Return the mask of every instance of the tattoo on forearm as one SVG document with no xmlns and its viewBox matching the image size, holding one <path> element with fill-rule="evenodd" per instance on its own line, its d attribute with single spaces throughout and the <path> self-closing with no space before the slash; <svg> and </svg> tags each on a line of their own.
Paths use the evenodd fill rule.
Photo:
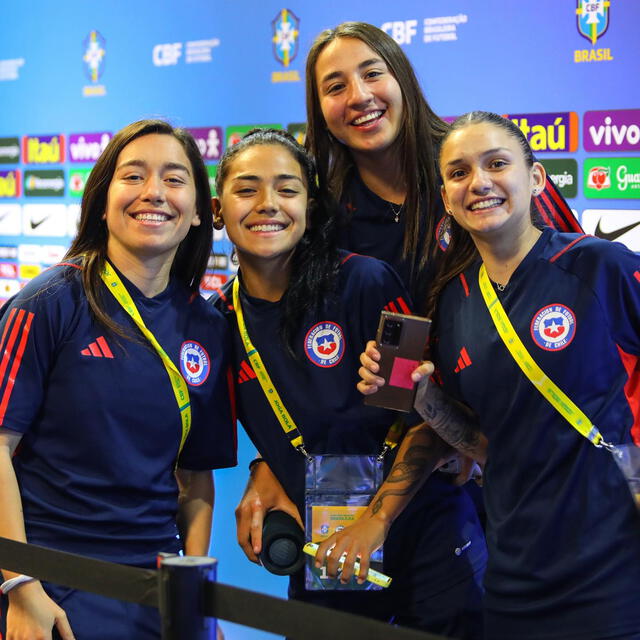
<svg viewBox="0 0 640 640">
<path fill-rule="evenodd" d="M 473 453 L 480 444 L 480 432 L 469 421 L 464 414 L 441 394 L 433 394 L 437 396 L 428 399 L 424 408 L 426 421 L 437 434 L 450 445 L 466 453 Z"/>
<path fill-rule="evenodd" d="M 434 455 L 433 447 L 420 443 L 410 445 L 402 460 L 395 463 L 385 482 L 395 484 L 403 483 L 401 487 L 386 490 L 379 494 L 371 506 L 371 515 L 378 513 L 382 507 L 385 498 L 392 496 L 402 496 L 412 494 L 425 477 L 425 471 L 429 465 L 434 466 L 438 456 Z M 430 434 L 423 434 L 422 440 L 433 440 Z"/>
</svg>

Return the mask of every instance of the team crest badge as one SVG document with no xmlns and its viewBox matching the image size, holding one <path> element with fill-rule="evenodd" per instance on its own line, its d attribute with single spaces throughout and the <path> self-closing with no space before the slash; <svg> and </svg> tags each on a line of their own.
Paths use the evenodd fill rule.
<svg viewBox="0 0 640 640">
<path fill-rule="evenodd" d="M 272 21 L 273 35 L 272 39 L 273 43 L 273 50 L 275 58 L 286 68 L 296 56 L 298 52 L 298 41 L 300 21 L 298 17 L 289 9 L 282 9 Z"/>
<path fill-rule="evenodd" d="M 544 350 L 554 351 L 563 349 L 570 344 L 575 335 L 576 325 L 576 320 L 573 311 L 564 305 L 554 304 L 542 308 L 534 317 L 531 323 L 531 335 L 535 343 Z"/>
<path fill-rule="evenodd" d="M 84 50 L 83 60 L 85 64 L 85 70 L 91 82 L 96 83 L 101 76 L 104 70 L 104 61 L 106 53 L 106 45 L 104 37 L 99 32 L 93 29 L 84 41 Z"/>
<path fill-rule="evenodd" d="M 182 375 L 189 384 L 193 386 L 198 386 L 204 383 L 208 377 L 210 370 L 210 359 L 205 349 L 198 343 L 194 341 L 185 341 L 182 345 L 180 352 L 180 367 Z"/>
<path fill-rule="evenodd" d="M 596 43 L 597 39 L 605 33 L 609 25 L 609 16 L 610 0 L 577 0 L 577 7 L 576 11 L 577 17 L 577 26 L 580 34 L 591 42 L 592 46 Z"/>
<path fill-rule="evenodd" d="M 451 220 L 448 215 L 444 215 L 437 224 L 435 232 L 439 248 L 443 251 L 446 251 L 449 245 L 451 238 Z"/>
<path fill-rule="evenodd" d="M 316 365 L 320 367 L 332 367 L 338 364 L 341 360 L 344 354 L 344 339 L 343 332 L 340 326 L 332 322 L 324 321 L 316 324 L 307 332 L 304 343 L 305 351 L 308 358 Z"/>
</svg>

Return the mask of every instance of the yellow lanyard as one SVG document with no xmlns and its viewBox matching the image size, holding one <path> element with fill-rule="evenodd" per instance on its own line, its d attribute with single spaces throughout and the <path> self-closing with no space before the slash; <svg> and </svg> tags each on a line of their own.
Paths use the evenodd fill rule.
<svg viewBox="0 0 640 640">
<path fill-rule="evenodd" d="M 130 315 L 137 327 L 152 345 L 160 357 L 169 377 L 181 417 L 182 432 L 178 455 L 179 457 L 191 427 L 191 412 L 188 388 L 184 379 L 176 366 L 166 353 L 155 337 L 146 326 L 129 293 L 118 276 L 109 263 L 105 261 L 104 268 L 101 276 L 108 289 L 126 312 Z"/>
<path fill-rule="evenodd" d="M 233 306 L 236 314 L 239 332 L 248 357 L 267 400 L 287 437 L 295 448 L 308 458 L 310 457 L 304 447 L 303 437 L 293 419 L 285 407 L 266 369 L 259 353 L 252 343 L 247 330 L 240 301 L 239 288 L 239 279 L 237 275 L 233 282 L 232 292 L 233 298 Z M 383 456 L 386 451 L 395 447 L 399 440 L 403 430 L 403 422 L 399 419 L 390 428 L 385 441 L 385 447 L 379 457 Z"/>
<path fill-rule="evenodd" d="M 556 384 L 547 377 L 531 356 L 517 334 L 508 316 L 496 294 L 486 272 L 485 264 L 482 264 L 479 271 L 479 284 L 484 300 L 498 333 L 514 359 L 523 372 L 535 387 L 556 410 L 582 435 L 597 447 L 603 447 L 610 449 L 614 446 L 605 442 L 599 430 L 590 420 Z"/>
</svg>

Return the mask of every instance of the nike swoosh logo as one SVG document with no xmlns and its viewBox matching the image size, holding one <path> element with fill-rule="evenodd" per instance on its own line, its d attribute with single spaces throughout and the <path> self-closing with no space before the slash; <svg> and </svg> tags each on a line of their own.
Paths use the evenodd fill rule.
<svg viewBox="0 0 640 640">
<path fill-rule="evenodd" d="M 637 221 L 629 225 L 622 227 L 610 232 L 606 232 L 601 229 L 601 218 L 597 224 L 594 234 L 597 237 L 612 241 L 616 240 L 616 239 L 640 225 L 640 221 Z"/>
<path fill-rule="evenodd" d="M 37 228 L 48 219 L 49 216 L 44 217 L 44 218 L 37 222 L 35 222 L 32 220 L 31 219 L 30 226 L 31 224 L 31 229 L 34 230 Z"/>
</svg>

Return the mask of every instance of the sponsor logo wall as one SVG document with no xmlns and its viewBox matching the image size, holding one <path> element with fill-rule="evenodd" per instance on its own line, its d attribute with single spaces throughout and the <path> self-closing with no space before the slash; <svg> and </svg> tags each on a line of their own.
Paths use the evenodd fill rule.
<svg viewBox="0 0 640 640">
<path fill-rule="evenodd" d="M 151 29 L 145 46 L 122 42 L 118 21 L 103 19 L 88 31 L 76 30 L 76 58 L 65 61 L 76 68 L 73 81 L 81 93 L 70 92 L 86 112 L 96 111 L 94 127 L 65 128 L 62 121 L 57 131 L 38 132 L 25 117 L 20 129 L 0 129 L 0 240 L 7 246 L 55 238 L 65 247 L 76 232 L 81 197 L 92 167 L 114 134 L 126 121 L 99 116 L 96 105 L 105 104 L 108 88 L 117 94 L 116 109 L 125 105 L 141 74 L 152 76 L 163 92 L 176 93 L 181 103 L 174 121 L 190 130 L 206 163 L 213 194 L 217 165 L 225 148 L 234 143 L 255 125 L 287 128 L 300 142 L 304 142 L 304 59 L 310 43 L 323 26 L 339 22 L 339 18 L 311 11 L 303 4 L 284 6 L 268 2 L 254 18 L 256 38 L 247 33 L 238 49 L 238 38 L 203 18 L 200 30 L 184 21 L 169 30 Z M 591 230 L 604 238 L 618 211 L 621 222 L 628 217 L 640 195 L 640 91 L 631 91 L 634 102 L 620 109 L 620 96 L 609 96 L 613 108 L 591 108 L 569 92 L 555 102 L 556 110 L 536 109 L 535 93 L 519 104 L 530 109 L 507 109 L 488 106 L 513 120 L 521 129 L 549 174 L 580 218 L 594 201 L 602 201 L 605 221 Z M 434 103 L 428 85 L 436 70 L 428 63 L 431 56 L 453 56 L 473 51 L 483 32 L 485 22 L 505 4 L 494 0 L 481 11 L 449 12 L 447 2 L 435 2 L 427 10 L 418 2 L 400 2 L 393 16 L 364 7 L 363 2 L 345 0 L 345 9 L 360 8 L 362 18 L 378 25 L 402 46 L 418 71 L 429 99 Z M 602 69 L 594 77 L 605 79 L 617 60 L 625 71 L 619 26 L 625 24 L 620 0 L 592 2 L 576 0 L 574 10 L 548 1 L 548 11 L 566 21 L 556 34 L 575 52 L 567 67 L 574 75 L 577 69 Z M 23 44 L 1 66 L 14 82 L 0 86 L 19 87 L 32 66 L 44 63 L 48 50 Z M 216 232 L 216 245 L 202 289 L 205 295 L 227 280 L 233 265 L 223 258 L 230 249 L 224 232 Z M 186 85 L 199 90 L 208 82 L 210 109 L 199 92 L 180 94 L 178 88 Z M 294 110 L 284 94 L 288 86 L 295 90 L 298 102 Z M 251 118 L 236 118 L 247 102 L 251 102 Z M 278 118 L 267 118 L 269 100 L 277 105 Z M 271 82 L 266 87 L 258 68 L 267 69 Z M 152 107 L 156 100 L 148 95 L 143 102 Z M 221 117 L 201 116 L 202 112 L 221 113 Z M 597 66 L 598 61 L 610 61 L 610 67 Z M 190 109 L 201 101 L 204 110 Z M 591 217 L 585 216 L 584 225 L 591 225 Z M 441 113 L 450 122 L 451 111 Z M 620 94 L 630 93 L 628 85 Z M 627 203 L 618 209 L 617 201 Z"/>
</svg>

